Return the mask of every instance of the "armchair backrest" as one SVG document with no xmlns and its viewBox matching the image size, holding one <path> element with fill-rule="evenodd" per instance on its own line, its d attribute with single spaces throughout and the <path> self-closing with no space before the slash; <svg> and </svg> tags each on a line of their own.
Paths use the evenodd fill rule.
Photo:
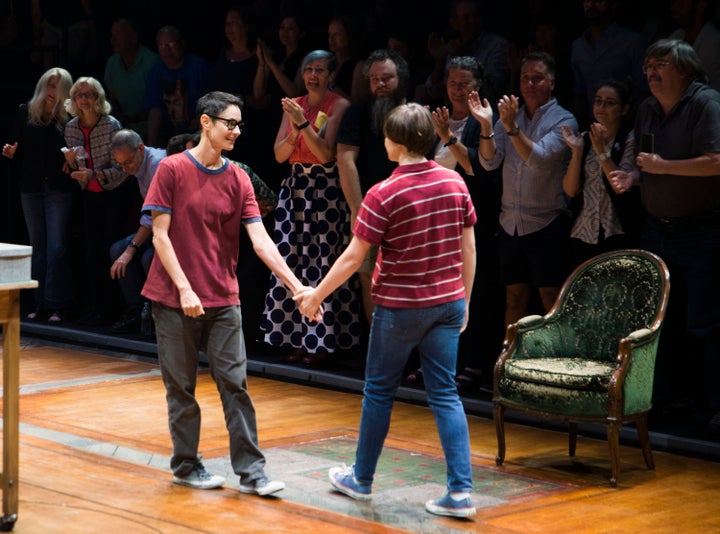
<svg viewBox="0 0 720 534">
<path fill-rule="evenodd" d="M 669 273 L 665 264 L 659 257 L 644 250 L 626 249 L 602 254 L 585 262 L 574 270 L 564 284 L 555 305 L 548 315 L 560 330 L 573 340 L 567 339 L 577 353 L 571 356 L 609 362 L 615 359 L 620 339 L 641 328 L 659 328 L 664 316 L 669 290 Z"/>
</svg>

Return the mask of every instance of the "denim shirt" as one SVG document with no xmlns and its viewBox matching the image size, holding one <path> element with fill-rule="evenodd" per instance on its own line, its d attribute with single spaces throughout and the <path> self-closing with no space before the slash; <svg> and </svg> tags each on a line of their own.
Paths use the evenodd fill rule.
<svg viewBox="0 0 720 534">
<path fill-rule="evenodd" d="M 488 170 L 497 169 L 502 163 L 502 187 L 500 224 L 508 235 L 526 235 L 543 229 L 568 208 L 562 185 L 562 180 L 570 158 L 570 151 L 562 136 L 562 125 L 568 125 L 574 131 L 578 130 L 577 121 L 571 113 L 560 106 L 554 97 L 539 108 L 531 119 L 527 114 L 525 106 L 521 107 L 517 116 L 518 127 L 534 144 L 527 162 L 523 160 L 513 146 L 502 123 L 498 120 L 494 127 L 496 150 L 495 156 L 488 161 L 479 155 L 481 165 Z"/>
</svg>

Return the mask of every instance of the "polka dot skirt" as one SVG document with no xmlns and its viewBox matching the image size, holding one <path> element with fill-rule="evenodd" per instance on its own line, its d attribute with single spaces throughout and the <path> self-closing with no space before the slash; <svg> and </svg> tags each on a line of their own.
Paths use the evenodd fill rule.
<svg viewBox="0 0 720 534">
<path fill-rule="evenodd" d="M 291 175 L 282 184 L 275 213 L 274 241 L 286 262 L 303 284 L 317 286 L 350 241 L 349 211 L 341 189 L 336 165 L 309 165 L 294 163 Z M 261 327 L 265 334 L 265 341 L 271 345 L 303 348 L 309 353 L 331 353 L 338 349 L 356 348 L 359 344 L 362 329 L 359 320 L 360 304 L 360 291 L 356 274 L 325 299 L 323 322 L 311 323 L 303 318 L 292 298 L 292 292 L 272 273 Z"/>
</svg>

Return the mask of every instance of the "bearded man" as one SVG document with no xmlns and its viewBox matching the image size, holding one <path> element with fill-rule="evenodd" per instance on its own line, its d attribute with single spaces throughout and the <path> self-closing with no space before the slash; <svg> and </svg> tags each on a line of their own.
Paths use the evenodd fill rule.
<svg viewBox="0 0 720 534">
<path fill-rule="evenodd" d="M 337 137 L 337 158 L 340 180 L 343 193 L 351 211 L 351 227 L 353 227 L 364 194 L 372 185 L 383 180 L 390 175 L 396 164 L 388 159 L 384 145 L 383 124 L 388 113 L 398 105 L 405 103 L 409 77 L 409 66 L 403 57 L 391 50 L 379 49 L 371 53 L 366 60 L 363 71 L 370 88 L 370 100 L 354 102 L 344 114 Z M 362 289 L 363 308 L 369 325 L 374 310 L 370 295 L 371 278 L 378 248 L 372 247 L 358 271 Z"/>
</svg>

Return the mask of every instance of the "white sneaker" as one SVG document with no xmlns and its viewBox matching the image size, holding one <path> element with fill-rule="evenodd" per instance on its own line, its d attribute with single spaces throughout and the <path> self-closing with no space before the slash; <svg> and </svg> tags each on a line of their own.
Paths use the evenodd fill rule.
<svg viewBox="0 0 720 534">
<path fill-rule="evenodd" d="M 268 477 L 264 476 L 263 477 L 246 482 L 245 483 L 241 482 L 238 489 L 243 493 L 262 496 L 266 496 L 280 491 L 285 489 L 285 483 L 280 481 L 270 480 Z"/>
<path fill-rule="evenodd" d="M 212 489 L 221 487 L 225 483 L 225 478 L 219 475 L 214 475 L 210 473 L 204 468 L 203 464 L 199 462 L 194 467 L 192 472 L 184 477 L 176 476 L 173 477 L 173 482 L 177 484 L 199 489 Z"/>
</svg>

